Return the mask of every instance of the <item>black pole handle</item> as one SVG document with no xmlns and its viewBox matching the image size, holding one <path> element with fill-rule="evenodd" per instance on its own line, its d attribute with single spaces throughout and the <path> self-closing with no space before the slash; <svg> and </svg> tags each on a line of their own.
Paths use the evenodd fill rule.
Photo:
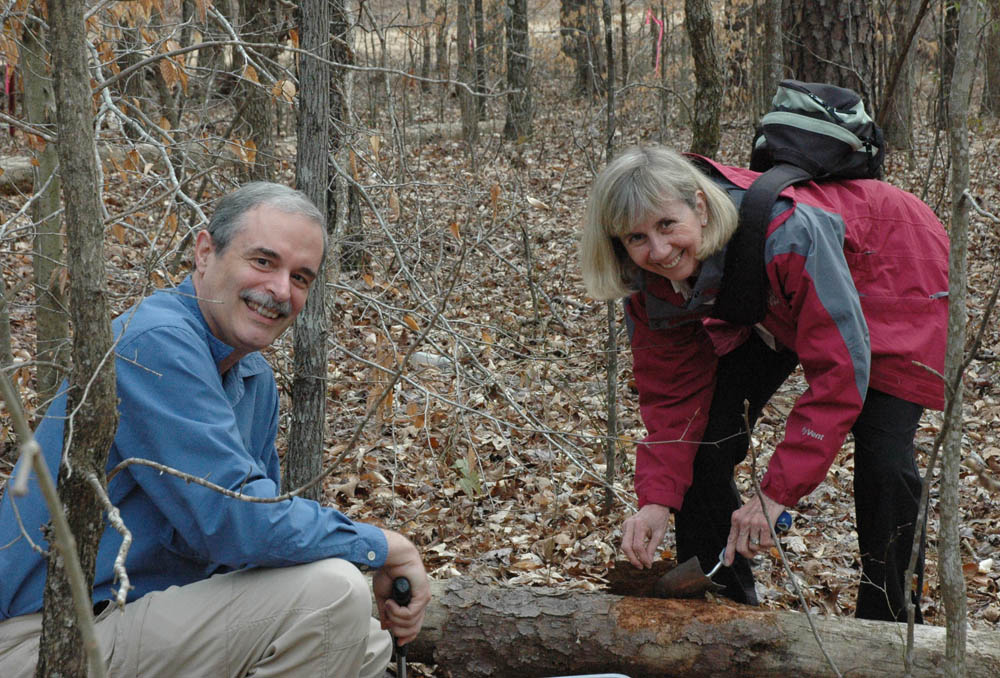
<svg viewBox="0 0 1000 678">
<path fill-rule="evenodd" d="M 410 581 L 405 577 L 398 577 L 392 581 L 391 597 L 396 603 L 402 607 L 407 607 L 411 601 L 412 595 Z"/>
</svg>

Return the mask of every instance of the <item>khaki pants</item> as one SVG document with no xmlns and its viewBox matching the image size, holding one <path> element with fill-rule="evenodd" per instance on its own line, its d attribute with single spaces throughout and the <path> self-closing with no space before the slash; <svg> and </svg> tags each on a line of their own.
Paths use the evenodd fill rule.
<svg viewBox="0 0 1000 678">
<path fill-rule="evenodd" d="M 124 612 L 111 605 L 96 618 L 96 631 L 111 677 L 126 678 L 316 677 L 381 677 L 392 653 L 391 637 L 371 616 L 371 597 L 365 576 L 353 565 L 337 558 L 287 568 L 257 569 L 218 575 L 204 581 L 149 594 L 125 606 Z M 0 623 L 0 675 L 4 678 L 32 678 L 35 669 L 41 626 L 41 613 L 16 617 Z"/>
</svg>

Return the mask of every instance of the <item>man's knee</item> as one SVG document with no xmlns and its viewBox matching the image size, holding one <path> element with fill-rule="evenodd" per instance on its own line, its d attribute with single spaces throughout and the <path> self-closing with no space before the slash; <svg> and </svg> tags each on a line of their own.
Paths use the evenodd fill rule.
<svg viewBox="0 0 1000 678">
<path fill-rule="evenodd" d="M 342 559 L 330 558 L 297 567 L 295 576 L 299 581 L 300 595 L 305 603 L 317 608 L 335 606 L 343 610 L 344 615 L 356 613 L 359 619 L 366 624 L 371 615 L 372 606 L 370 590 L 366 578 L 356 566 Z"/>
</svg>

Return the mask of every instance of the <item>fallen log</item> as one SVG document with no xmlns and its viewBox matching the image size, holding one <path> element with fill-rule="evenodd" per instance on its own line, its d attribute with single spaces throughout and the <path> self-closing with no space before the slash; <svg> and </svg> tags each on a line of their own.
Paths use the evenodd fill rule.
<svg viewBox="0 0 1000 678">
<path fill-rule="evenodd" d="M 410 660 L 437 665 L 443 674 L 455 677 L 546 676 L 594 673 L 622 673 L 632 678 L 744 676 L 809 678 L 834 675 L 802 613 L 760 609 L 717 600 L 666 600 L 531 587 L 507 588 L 478 584 L 464 577 L 433 583 L 433 599 L 428 608 L 425 627 L 407 651 Z M 844 618 L 813 617 L 824 647 L 844 677 L 861 678 L 903 675 L 906 625 Z M 969 631 L 967 647 L 967 678 L 994 678 L 1000 675 L 1000 632 Z M 945 628 L 919 625 L 915 630 L 914 678 L 943 675 Z"/>
</svg>

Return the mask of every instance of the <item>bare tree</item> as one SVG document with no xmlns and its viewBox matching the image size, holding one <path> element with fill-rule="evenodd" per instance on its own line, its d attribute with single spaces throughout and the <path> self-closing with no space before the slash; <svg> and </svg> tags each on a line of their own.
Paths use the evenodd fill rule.
<svg viewBox="0 0 1000 678">
<path fill-rule="evenodd" d="M 783 43 L 781 33 L 782 0 L 765 0 L 760 3 L 755 3 L 752 15 L 755 29 L 752 38 L 756 47 L 751 51 L 755 55 L 753 67 L 756 72 L 753 89 L 754 111 L 755 119 L 759 120 L 770 108 L 772 99 L 778 83 L 782 79 L 784 62 L 782 47 Z"/>
<path fill-rule="evenodd" d="M 321 474 L 325 423 L 327 351 L 326 272 L 322 267 L 311 287 L 306 304 L 294 324 L 294 350 L 295 372 L 292 385 L 292 423 L 286 456 L 283 483 L 289 489 L 301 486 Z M 329 61 L 330 0 L 308 0 L 300 6 L 300 43 L 307 56 L 299 62 L 299 103 L 296 184 L 314 203 L 323 215 L 328 213 L 329 160 L 330 74 Z M 304 495 L 319 500 L 322 488 L 314 484 Z M 326 256 L 325 263 L 337 258 Z"/>
<path fill-rule="evenodd" d="M 41 400 L 46 401 L 53 396 L 64 376 L 69 350 L 69 329 L 66 305 L 61 207 L 59 200 L 61 191 L 56 145 L 37 140 L 32 167 L 35 198 L 32 208 L 32 219 L 35 231 L 32 256 L 36 295 L 36 351 L 38 392 Z M 28 122 L 44 127 L 54 124 L 56 104 L 52 73 L 46 61 L 46 30 L 42 21 L 32 19 L 25 22 L 20 52 L 24 78 L 25 110 Z"/>
<path fill-rule="evenodd" d="M 964 2 L 960 8 L 954 67 L 948 104 L 950 153 L 952 166 L 949 283 L 949 317 L 946 383 L 951 386 L 948 393 L 949 431 L 944 443 L 941 473 L 939 547 L 939 570 L 946 615 L 947 630 L 945 675 L 951 678 L 964 678 L 966 671 L 967 612 L 965 581 L 962 564 L 960 529 L 962 522 L 959 498 L 959 475 L 962 457 L 963 377 L 968 362 L 965 355 L 967 312 L 969 197 L 969 144 L 968 109 L 972 83 L 976 69 L 975 50 L 978 28 L 978 3 Z"/>
<path fill-rule="evenodd" d="M 107 456 L 117 425 L 116 392 L 110 316 L 105 289 L 103 242 L 103 221 L 101 213 L 84 19 L 85 0 L 68 0 L 48 6 L 56 100 L 56 115 L 59 138 L 66 142 L 58 144 L 63 196 L 68 231 L 71 309 L 74 331 L 72 355 L 73 365 L 67 409 L 71 420 L 66 424 L 65 459 L 59 471 L 59 497 L 66 510 L 88 590 L 92 587 L 98 544 L 104 529 L 103 507 L 87 477 L 103 478 Z M 87 658 L 79 634 L 62 553 L 53 545 L 50 554 L 44 598 L 43 621 L 38 676 L 86 675 Z"/>
<path fill-rule="evenodd" d="M 691 124 L 693 135 L 690 151 L 713 158 L 718 151 L 720 140 L 720 121 L 724 89 L 722 68 L 719 59 L 710 0 L 685 0 L 685 26 L 692 49 L 697 87 L 691 108 L 692 116 Z"/>
<path fill-rule="evenodd" d="M 471 155 L 478 136 L 478 106 L 474 92 L 476 75 L 474 51 L 472 47 L 473 34 L 472 23 L 473 16 L 470 10 L 469 0 L 457 0 L 457 28 L 456 32 L 458 47 L 458 80 L 467 86 L 459 88 L 459 99 L 461 111 L 462 134 Z"/>
<path fill-rule="evenodd" d="M 505 16 L 506 34 L 507 111 L 504 132 L 505 138 L 514 140 L 528 138 L 533 132 L 533 110 L 532 101 L 530 37 L 528 29 L 527 0 L 507 0 Z"/>
<path fill-rule="evenodd" d="M 982 98 L 982 107 L 985 113 L 995 116 L 1000 116 L 1000 0 L 990 0 L 986 3 L 988 10 L 988 21 L 984 30 L 984 66 L 985 74 Z"/>
</svg>

